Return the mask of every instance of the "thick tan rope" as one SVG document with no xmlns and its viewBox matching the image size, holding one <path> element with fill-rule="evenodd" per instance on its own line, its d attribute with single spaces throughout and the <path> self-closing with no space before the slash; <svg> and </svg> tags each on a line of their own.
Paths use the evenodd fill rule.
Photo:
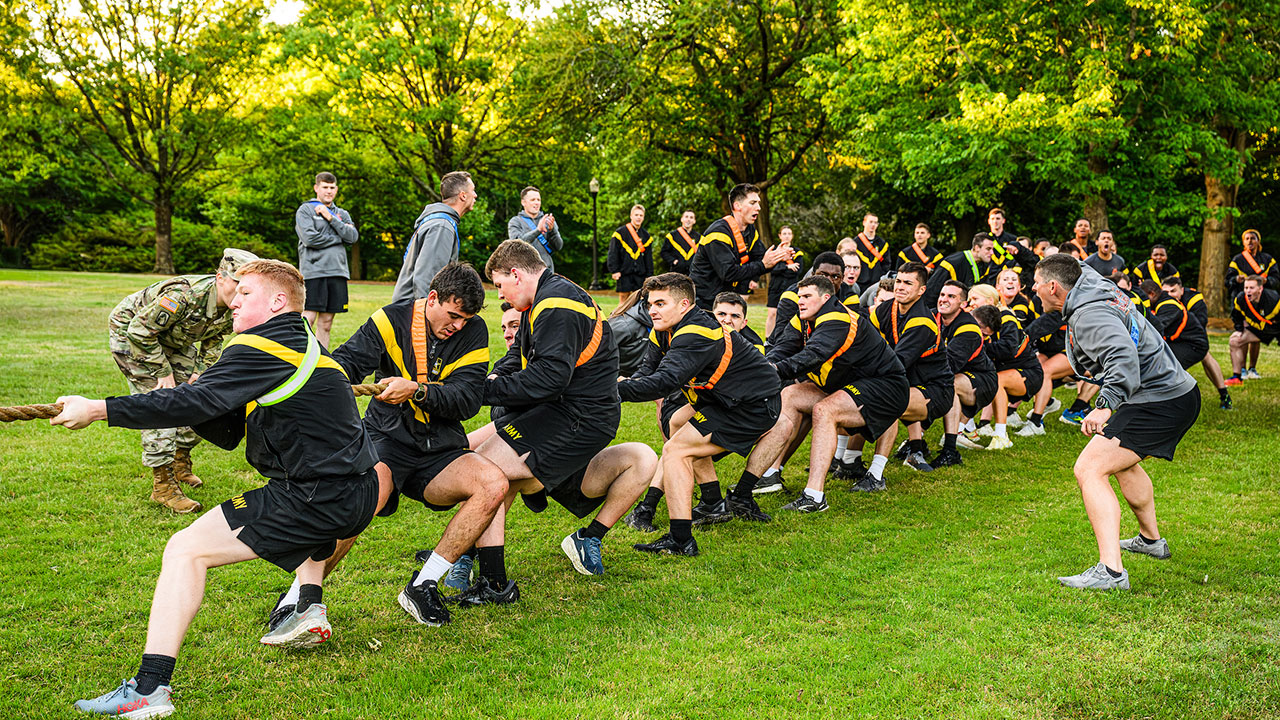
<svg viewBox="0 0 1280 720">
<path fill-rule="evenodd" d="M 0 422 L 26 421 L 40 419 L 50 419 L 61 413 L 63 406 L 59 403 L 0 407 Z M 371 396 L 378 395 L 386 389 L 386 384 L 370 384 L 352 385 L 353 393 L 357 396 Z"/>
</svg>

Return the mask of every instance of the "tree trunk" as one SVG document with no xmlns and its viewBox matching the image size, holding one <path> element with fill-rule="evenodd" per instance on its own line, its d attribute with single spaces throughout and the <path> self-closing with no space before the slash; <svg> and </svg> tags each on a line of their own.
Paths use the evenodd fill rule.
<svg viewBox="0 0 1280 720">
<path fill-rule="evenodd" d="M 351 246 L 351 250 L 349 266 L 350 275 L 352 280 L 363 280 L 363 267 L 361 261 L 360 245 L 358 242 Z"/>
<path fill-rule="evenodd" d="M 973 237 L 977 234 L 979 225 L 978 219 L 973 216 L 966 215 L 961 217 L 955 218 L 952 223 L 956 234 L 956 239 L 955 246 L 957 251 L 969 250 L 972 246 Z"/>
<path fill-rule="evenodd" d="M 20 242 L 22 235 L 17 219 L 17 212 L 13 205 L 5 204 L 0 204 L 0 227 L 3 231 L 3 247 L 8 248 L 16 248 Z"/>
<path fill-rule="evenodd" d="M 1233 234 L 1233 215 L 1231 210 L 1235 205 L 1238 185 L 1225 185 L 1220 178 L 1206 174 L 1205 179 L 1207 214 L 1203 226 L 1201 257 L 1198 288 L 1203 294 L 1211 316 L 1220 317 L 1226 315 L 1226 300 L 1223 280 L 1228 261 L 1231 241 Z"/>
<path fill-rule="evenodd" d="M 1108 220 L 1107 203 L 1104 196 L 1100 192 L 1096 194 L 1085 195 L 1083 206 L 1083 215 L 1090 223 L 1095 236 L 1098 231 L 1105 229 L 1109 229 Z M 1096 176 L 1105 176 L 1109 170 L 1106 158 L 1095 155 L 1091 155 L 1088 159 L 1088 167 L 1091 173 Z"/>
<path fill-rule="evenodd" d="M 171 195 L 158 190 L 153 204 L 155 228 L 155 264 L 153 268 L 154 273 L 171 275 L 175 273 L 172 251 L 172 219 L 173 205 Z"/>
</svg>

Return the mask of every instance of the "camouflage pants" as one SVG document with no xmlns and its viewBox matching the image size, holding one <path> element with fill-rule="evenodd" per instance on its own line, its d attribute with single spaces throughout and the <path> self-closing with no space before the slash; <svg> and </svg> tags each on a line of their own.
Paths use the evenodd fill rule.
<svg viewBox="0 0 1280 720">
<path fill-rule="evenodd" d="M 151 429 L 141 431 L 143 465 L 147 467 L 159 467 L 172 463 L 177 448 L 191 449 L 201 441 L 191 427 Z M 156 388 L 157 380 L 146 372 L 127 354 L 112 352 L 113 357 L 126 379 L 131 394 L 143 394 Z M 195 357 L 170 354 L 167 358 L 174 372 L 175 383 L 185 383 L 195 371 Z"/>
</svg>

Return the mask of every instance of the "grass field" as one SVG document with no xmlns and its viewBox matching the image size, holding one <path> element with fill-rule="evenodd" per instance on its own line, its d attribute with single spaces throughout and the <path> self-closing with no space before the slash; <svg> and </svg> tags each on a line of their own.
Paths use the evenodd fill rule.
<svg viewBox="0 0 1280 720">
<path fill-rule="evenodd" d="M 761 500 L 776 521 L 767 526 L 731 522 L 700 533 L 698 559 L 653 558 L 629 548 L 644 537 L 620 525 L 605 541 L 606 576 L 595 580 L 575 573 L 557 545 L 579 523 L 557 506 L 536 517 L 517 505 L 509 524 L 507 563 L 525 598 L 516 606 L 457 612 L 451 625 L 435 629 L 415 625 L 395 603 L 418 548 L 433 546 L 447 519 L 408 502 L 393 518 L 376 520 L 325 589 L 335 639 L 312 652 L 283 652 L 258 645 L 263 618 L 290 578 L 264 561 L 215 570 L 174 675 L 180 718 L 669 718 L 1280 718 L 1279 444 L 1280 352 L 1266 347 L 1260 369 L 1266 378 L 1235 390 L 1235 412 L 1220 412 L 1212 387 L 1205 392 L 1202 418 L 1179 448 L 1177 463 L 1150 462 L 1162 531 L 1171 539 L 1172 561 L 1126 558 L 1134 591 L 1093 595 L 1061 588 L 1054 579 L 1096 563 L 1096 550 L 1070 470 L 1084 436 L 1050 417 L 1047 437 L 1022 440 L 1004 454 L 965 453 L 965 465 L 921 476 L 892 463 L 887 472 L 889 492 L 870 497 L 845 493 L 846 483 L 829 484 L 831 511 L 814 517 L 776 514 L 791 493 Z M 73 700 L 106 691 L 136 670 L 161 552 L 168 537 L 191 521 L 151 503 L 136 432 L 98 425 L 75 434 L 41 421 L 0 425 L 0 716 L 21 718 L 70 717 Z M 60 394 L 111 395 L 128 391 L 106 350 L 106 317 L 118 299 L 156 279 L 151 277 L 0 270 L 0 405 L 51 402 Z M 204 444 L 194 454 L 206 486 L 190 493 L 208 507 L 261 483 L 242 456 Z M 333 340 L 343 339 L 391 295 L 389 286 L 353 285 L 351 313 L 338 317 Z M 651 405 L 626 406 L 618 438 L 660 445 Z M 485 312 L 495 352 L 501 349 L 495 294 Z M 722 481 L 736 481 L 743 460 L 732 457 L 718 466 Z M 805 461 L 798 455 L 786 477 L 797 491 Z M 1214 338 L 1214 350 L 1226 365 L 1225 337 Z M 752 306 L 753 326 L 763 327 L 764 307 Z M 1125 514 L 1123 533 L 1137 533 L 1132 517 Z"/>
</svg>

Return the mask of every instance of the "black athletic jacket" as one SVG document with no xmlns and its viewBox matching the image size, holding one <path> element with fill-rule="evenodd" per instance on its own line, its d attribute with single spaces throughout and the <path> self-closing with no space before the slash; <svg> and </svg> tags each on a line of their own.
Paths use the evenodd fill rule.
<svg viewBox="0 0 1280 720">
<path fill-rule="evenodd" d="M 861 232 L 854 238 L 855 244 L 855 252 L 859 255 L 861 263 L 860 274 L 857 281 L 860 287 L 867 288 L 876 283 L 893 268 L 894 259 L 889 250 L 889 242 L 882 237 L 868 238 Z"/>
<path fill-rule="evenodd" d="M 466 448 L 468 443 L 462 423 L 479 412 L 490 357 L 488 331 L 483 318 L 474 316 L 450 338 L 441 341 L 427 332 L 426 399 L 420 404 L 410 399 L 399 406 L 372 399 L 365 414 L 365 424 L 393 438 L 401 444 L 428 452 Z M 390 377 L 403 377 L 419 382 L 418 363 L 411 330 L 414 301 L 403 301 L 378 309 L 362 327 L 334 352 L 334 359 L 342 365 L 353 384 L 359 383 L 373 371 L 378 381 Z"/>
<path fill-rule="evenodd" d="M 1254 256 L 1251 264 L 1243 252 L 1235 255 L 1232 259 L 1225 273 L 1225 285 L 1229 296 L 1239 295 L 1243 290 L 1243 283 L 1234 282 L 1238 276 L 1246 276 L 1256 274 L 1264 278 L 1264 287 L 1271 289 L 1280 289 L 1280 272 L 1277 272 L 1276 261 L 1271 255 L 1265 252 L 1260 252 Z"/>
<path fill-rule="evenodd" d="M 660 332 L 654 329 L 650 334 L 650 345 L 642 365 L 635 376 L 617 383 L 618 392 L 624 402 L 654 401 L 681 387 L 695 408 L 713 404 L 729 409 L 760 402 L 778 394 L 781 388 L 778 377 L 769 363 L 752 343 L 736 331 L 726 335 L 724 329 L 710 313 L 694 307 L 671 330 Z M 705 387 L 717 372 L 726 353 L 726 342 L 732 343 L 732 355 L 727 366 L 711 387 Z"/>
<path fill-rule="evenodd" d="M 654 274 L 653 257 L 649 232 L 642 228 L 635 230 L 640 241 L 639 247 L 628 230 L 629 223 L 618 227 L 612 235 L 607 256 L 607 268 L 610 273 L 619 272 L 625 277 L 646 278 Z"/>
<path fill-rule="evenodd" d="M 763 355 L 766 352 L 765 343 L 755 331 L 750 326 L 746 326 L 740 331 L 737 332 Z"/>
<path fill-rule="evenodd" d="M 1036 352 L 1013 312 L 1007 309 L 1001 309 L 1001 325 L 986 341 L 986 349 L 998 371 L 1010 369 L 1036 369 L 1040 367 Z"/>
<path fill-rule="evenodd" d="M 707 227 L 699 241 L 699 248 L 691 263 L 690 274 L 696 289 L 696 300 L 699 307 L 708 310 L 712 309 L 715 296 L 722 292 L 735 290 L 738 285 L 756 279 L 767 271 L 762 260 L 766 249 L 762 243 L 757 241 L 757 232 L 754 225 L 748 225 L 740 230 L 744 245 L 738 246 L 727 220 L 719 218 Z"/>
<path fill-rule="evenodd" d="M 485 381 L 484 403 L 490 405 L 501 405 L 511 410 L 560 399 L 579 405 L 617 407 L 618 352 L 611 329 L 589 294 L 570 280 L 547 270 L 541 274 L 533 305 L 523 311 L 515 340 L 505 356 L 493 366 L 493 373 L 499 376 Z M 583 365 L 576 365 L 592 343 L 597 322 L 602 326 L 599 343 Z"/>
<path fill-rule="evenodd" d="M 1060 310 L 1046 312 L 1042 314 L 1025 327 L 1025 331 L 1035 345 L 1038 352 L 1050 357 L 1065 352 L 1067 324 Z"/>
<path fill-rule="evenodd" d="M 1190 313 L 1195 315 L 1202 325 L 1207 329 L 1209 325 L 1209 320 L 1207 308 L 1203 295 L 1194 288 L 1184 286 L 1183 297 L 1183 303 Z"/>
<path fill-rule="evenodd" d="M 776 315 L 773 332 L 768 339 L 770 344 L 778 342 L 786 328 L 791 323 L 791 319 L 798 314 L 798 281 L 785 290 L 780 297 L 776 310 Z M 854 287 L 840 283 L 837 292 L 837 298 L 842 305 L 859 312 L 863 311 L 859 297 Z"/>
<path fill-rule="evenodd" d="M 1026 295 L 1020 293 L 1014 297 L 1007 308 L 1012 311 L 1021 323 L 1025 326 L 1035 319 L 1038 315 L 1035 303 L 1028 299 Z"/>
<path fill-rule="evenodd" d="M 1250 303 L 1242 291 L 1233 300 L 1232 319 L 1235 330 L 1242 331 L 1247 328 L 1257 335 L 1275 336 L 1280 333 L 1280 293 L 1264 287 L 1258 303 Z"/>
<path fill-rule="evenodd" d="M 688 230 L 688 241 L 681 232 L 682 228 L 678 227 L 667 234 L 659 255 L 664 262 L 667 272 L 677 272 L 688 275 L 693 256 L 696 252 L 702 235 L 697 230 Z"/>
<path fill-rule="evenodd" d="M 898 376 L 906 376 L 901 363 L 867 317 L 850 311 L 833 296 L 821 307 L 812 320 L 802 320 L 798 314 L 791 318 L 778 341 L 768 350 L 768 358 L 776 367 L 778 376 L 785 381 L 806 376 L 828 394 L 859 379 Z M 837 354 L 847 343 L 851 326 L 856 329 L 853 341 L 843 352 Z"/>
<path fill-rule="evenodd" d="M 977 284 L 990 284 L 994 286 L 996 278 L 1002 266 L 992 262 L 985 262 L 979 259 L 970 250 L 954 253 L 944 258 L 930 274 L 926 286 L 926 292 L 921 301 L 927 306 L 934 306 L 946 280 L 957 280 L 968 289 Z"/>
<path fill-rule="evenodd" d="M 982 373 L 996 373 L 995 367 L 985 351 L 982 332 L 974 319 L 967 311 L 961 311 L 951 323 L 942 326 L 943 339 L 945 344 L 949 370 L 953 375 L 967 372 L 976 375 Z"/>
<path fill-rule="evenodd" d="M 941 381 L 949 384 L 953 378 L 946 352 L 945 344 L 935 314 L 919 299 L 904 313 L 898 315 L 894 326 L 894 315 L 897 304 L 895 300 L 889 300 L 876 307 L 870 318 L 875 327 L 894 351 L 906 371 L 907 377 L 911 385 L 919 386 Z"/>
<path fill-rule="evenodd" d="M 895 269 L 899 269 L 904 265 L 910 262 L 919 262 L 925 264 L 930 270 L 934 269 L 943 258 L 943 254 L 928 242 L 923 250 L 918 249 L 914 242 L 898 252 L 895 261 Z"/>
<path fill-rule="evenodd" d="M 366 472 L 378 462 L 343 368 L 321 347 L 320 362 L 308 381 L 291 397 L 271 406 L 257 406 L 256 399 L 275 389 L 292 377 L 307 348 L 307 335 L 301 313 L 289 312 L 275 317 L 233 338 L 219 357 L 194 383 L 137 395 L 106 399 L 109 425 L 143 429 L 191 426 L 204 438 L 224 449 L 235 449 L 244 438 L 246 459 L 264 477 L 282 480 L 344 480 Z"/>
<path fill-rule="evenodd" d="M 1158 270 L 1153 259 L 1148 258 L 1145 262 L 1137 264 L 1130 270 L 1130 274 L 1134 279 L 1134 286 L 1144 280 L 1151 280 L 1157 283 L 1167 277 L 1180 277 L 1180 273 L 1177 267 L 1171 263 L 1166 261 Z"/>
<path fill-rule="evenodd" d="M 1169 344 L 1185 344 L 1193 346 L 1202 346 L 1208 351 L 1208 341 L 1207 330 L 1196 315 L 1191 313 L 1181 302 L 1162 291 L 1152 303 L 1152 323 Z"/>
</svg>

